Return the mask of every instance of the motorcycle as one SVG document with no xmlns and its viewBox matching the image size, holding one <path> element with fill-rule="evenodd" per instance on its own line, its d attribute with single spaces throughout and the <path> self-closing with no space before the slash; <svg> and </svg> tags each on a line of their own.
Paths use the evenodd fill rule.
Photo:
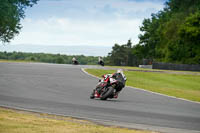
<svg viewBox="0 0 200 133">
<path fill-rule="evenodd" d="M 111 98 L 116 98 L 119 96 L 115 93 L 117 92 L 116 89 L 116 87 L 121 83 L 117 80 L 111 77 L 107 76 L 108 77 L 103 77 L 105 78 L 101 80 L 100 78 L 99 82 L 96 87 L 93 91 L 91 95 L 90 94 L 90 99 L 99 98 L 101 100 L 107 100 L 108 98 L 113 99 Z"/>
<path fill-rule="evenodd" d="M 71 62 L 73 63 L 71 64 L 77 65 L 80 63 L 76 60 Z"/>
<path fill-rule="evenodd" d="M 98 62 L 100 64 L 98 65 L 104 66 L 104 62 L 102 61 Z"/>
</svg>

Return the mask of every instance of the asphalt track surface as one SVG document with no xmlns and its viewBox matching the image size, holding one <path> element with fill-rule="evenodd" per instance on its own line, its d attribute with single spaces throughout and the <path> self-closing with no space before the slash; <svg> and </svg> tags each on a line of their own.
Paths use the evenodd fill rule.
<svg viewBox="0 0 200 133">
<path fill-rule="evenodd" d="M 98 66 L 86 66 L 76 65 L 78 66 L 68 65 L 49 64 L 41 63 L 0 63 L 0 106 L 3 106 L 33 111 L 69 116 L 91 120 L 100 123 L 112 125 L 116 125 L 126 127 L 143 129 L 147 129 L 165 132 L 173 132 L 171 133 L 179 132 L 184 133 L 200 132 L 200 104 L 164 96 L 155 94 L 140 90 L 128 87 L 125 87 L 120 94 L 118 99 L 105 101 L 88 99 L 92 90 L 96 85 L 98 81 L 97 79 L 83 72 L 80 68 L 94 68 Z"/>
</svg>

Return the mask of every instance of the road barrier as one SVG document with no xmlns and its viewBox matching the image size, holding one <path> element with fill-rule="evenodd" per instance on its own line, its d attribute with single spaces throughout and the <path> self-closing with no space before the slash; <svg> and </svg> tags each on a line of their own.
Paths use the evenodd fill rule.
<svg viewBox="0 0 200 133">
<path fill-rule="evenodd" d="M 179 64 L 165 63 L 157 62 L 153 62 L 152 67 L 152 69 L 158 69 L 171 70 L 175 70 L 190 71 L 200 71 L 200 65 L 193 65 L 183 64 Z"/>
</svg>

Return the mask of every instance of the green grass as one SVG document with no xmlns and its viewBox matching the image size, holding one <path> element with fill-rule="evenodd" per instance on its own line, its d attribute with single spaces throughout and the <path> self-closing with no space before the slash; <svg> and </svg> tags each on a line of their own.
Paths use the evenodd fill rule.
<svg viewBox="0 0 200 133">
<path fill-rule="evenodd" d="M 126 85 L 147 90 L 148 90 L 159 93 L 186 99 L 200 102 L 200 75 L 182 74 L 174 74 L 164 73 L 152 72 L 132 71 L 124 71 L 125 74 L 127 78 L 127 82 Z M 96 76 L 100 76 L 104 74 L 110 73 L 114 73 L 116 71 L 112 70 L 90 69 L 86 69 L 87 72 Z"/>
<path fill-rule="evenodd" d="M 121 67 L 117 66 L 107 66 L 105 67 L 116 68 L 127 69 L 140 70 L 145 70 L 147 69 L 137 67 L 133 67 L 125 66 L 119 66 Z"/>
<path fill-rule="evenodd" d="M 23 111 L 7 109 L 3 108 L 0 107 L 0 133 L 156 133 L 156 132 L 137 130 L 133 130 L 125 128 L 120 128 L 112 126 L 113 127 L 108 127 L 99 125 L 83 120 L 73 119 L 68 117 L 64 117 L 52 115 L 36 113 L 27 112 Z"/>
<path fill-rule="evenodd" d="M 33 61 L 23 60 L 8 60 L 0 59 L 0 63 L 3 62 L 9 62 L 13 63 L 11 62 L 18 63 L 22 63 L 20 62 L 26 63 L 33 62 L 33 63 L 37 61 Z"/>
<path fill-rule="evenodd" d="M 125 66 L 107 66 L 105 67 L 113 68 L 118 69 L 116 68 L 120 69 L 129 70 L 138 71 L 142 70 L 140 71 L 153 71 L 166 72 L 171 73 L 169 72 L 173 73 L 188 74 L 192 74 L 195 75 L 193 74 L 200 75 L 200 72 L 190 71 L 180 71 L 176 70 L 178 71 L 174 70 L 167 70 L 155 69 L 141 68 L 137 67 Z"/>
</svg>

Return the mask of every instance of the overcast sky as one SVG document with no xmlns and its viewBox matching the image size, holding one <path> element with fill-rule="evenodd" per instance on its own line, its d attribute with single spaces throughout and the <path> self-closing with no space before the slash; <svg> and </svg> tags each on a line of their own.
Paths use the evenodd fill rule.
<svg viewBox="0 0 200 133">
<path fill-rule="evenodd" d="M 53 45 L 95 45 L 111 46 L 115 44 L 115 43 L 122 44 L 126 43 L 130 38 L 135 45 L 138 42 L 139 28 L 141 25 L 144 18 L 149 18 L 152 13 L 156 13 L 164 7 L 165 0 L 40 0 L 37 5 L 35 5 L 31 8 L 25 9 L 26 15 L 25 19 L 21 21 L 23 27 L 19 35 L 15 37 L 15 39 L 11 41 L 11 44 L 22 44 Z"/>
</svg>

